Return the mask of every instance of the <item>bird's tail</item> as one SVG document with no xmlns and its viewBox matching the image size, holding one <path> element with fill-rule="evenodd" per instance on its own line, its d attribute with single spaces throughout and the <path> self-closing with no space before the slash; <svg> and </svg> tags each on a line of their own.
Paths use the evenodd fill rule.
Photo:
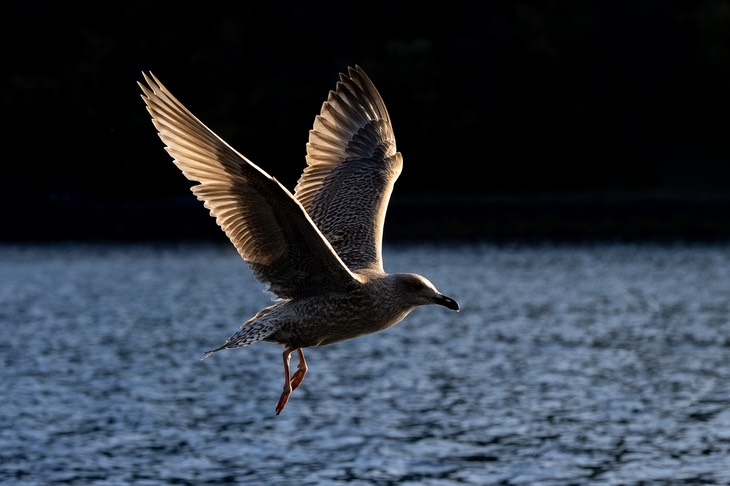
<svg viewBox="0 0 730 486">
<path fill-rule="evenodd" d="M 242 325 L 241 329 L 236 333 L 227 339 L 225 343 L 215 348 L 205 352 L 201 360 L 202 360 L 223 349 L 232 348 L 243 347 L 265 339 L 273 334 L 278 330 L 278 326 L 271 322 L 266 322 L 266 320 L 256 320 L 266 312 L 262 311 Z M 263 310 L 268 312 L 268 308 Z"/>
<path fill-rule="evenodd" d="M 201 360 L 203 360 L 207 358 L 218 351 L 224 349 L 228 346 L 229 342 L 230 341 L 225 341 L 227 342 L 218 347 L 204 352 L 203 356 L 202 356 Z"/>
</svg>

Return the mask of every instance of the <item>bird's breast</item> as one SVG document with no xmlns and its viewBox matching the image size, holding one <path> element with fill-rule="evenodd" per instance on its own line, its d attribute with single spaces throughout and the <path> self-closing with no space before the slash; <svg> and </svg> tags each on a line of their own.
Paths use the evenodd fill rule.
<svg viewBox="0 0 730 486">
<path fill-rule="evenodd" d="M 403 319 L 413 308 L 403 309 L 394 308 L 387 300 L 383 301 L 376 298 L 369 292 L 352 292 L 345 294 L 332 294 L 304 299 L 285 304 L 288 309 L 276 316 L 280 331 L 274 334 L 270 340 L 297 347 L 322 346 L 376 332 L 389 328 Z"/>
</svg>

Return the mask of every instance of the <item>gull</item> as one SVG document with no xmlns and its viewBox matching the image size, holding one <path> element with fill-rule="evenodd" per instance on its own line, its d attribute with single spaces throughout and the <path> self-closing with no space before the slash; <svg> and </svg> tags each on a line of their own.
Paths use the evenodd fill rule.
<svg viewBox="0 0 730 486">
<path fill-rule="evenodd" d="M 457 301 L 440 293 L 426 277 L 411 273 L 385 273 L 382 258 L 382 237 L 385 216 L 392 189 L 403 167 L 401 152 L 397 152 L 391 121 L 381 96 L 362 68 L 356 65 L 340 75 L 334 91 L 330 91 L 314 121 L 306 147 L 306 165 L 293 193 L 215 134 L 176 99 L 152 73 L 142 73 L 145 84 L 139 82 L 143 100 L 167 152 L 188 180 L 198 182 L 190 190 L 203 202 L 255 276 L 276 298 L 272 304 L 257 312 L 220 346 L 205 353 L 204 358 L 220 350 L 242 347 L 262 340 L 283 345 L 284 388 L 275 408 L 277 416 L 283 411 L 293 390 L 300 386 L 308 369 L 302 348 L 328 345 L 390 328 L 420 305 L 438 304 L 459 312 Z M 295 350 L 298 356 L 297 370 L 290 375 L 290 357 Z"/>
</svg>

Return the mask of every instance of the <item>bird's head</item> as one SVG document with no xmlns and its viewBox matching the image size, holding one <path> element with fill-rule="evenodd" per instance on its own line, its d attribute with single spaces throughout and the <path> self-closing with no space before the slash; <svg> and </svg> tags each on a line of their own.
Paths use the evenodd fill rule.
<svg viewBox="0 0 730 486">
<path fill-rule="evenodd" d="M 403 273 L 391 275 L 395 281 L 395 285 L 398 289 L 399 293 L 415 306 L 422 305 L 436 304 L 441 305 L 458 312 L 460 308 L 458 304 L 455 300 L 440 293 L 430 281 L 424 277 L 416 274 Z"/>
</svg>

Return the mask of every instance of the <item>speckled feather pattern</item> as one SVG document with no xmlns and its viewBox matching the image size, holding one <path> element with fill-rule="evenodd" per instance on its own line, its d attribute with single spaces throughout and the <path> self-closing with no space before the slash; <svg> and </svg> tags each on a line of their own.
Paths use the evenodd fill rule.
<svg viewBox="0 0 730 486">
<path fill-rule="evenodd" d="M 355 270 L 372 267 L 383 270 L 381 251 L 383 226 L 388 202 L 395 182 L 402 170 L 402 156 L 397 152 L 391 121 L 382 98 L 362 70 L 350 68 L 347 76 L 342 74 L 335 90 L 330 93 L 314 123 L 307 146 L 307 166 L 297 184 L 295 194 L 314 222 L 349 268 Z"/>
<path fill-rule="evenodd" d="M 276 408 L 277 414 L 283 410 L 292 391 L 301 384 L 307 369 L 302 348 L 326 345 L 383 330 L 399 322 L 418 305 L 438 304 L 459 311 L 458 303 L 443 295 L 425 278 L 416 274 L 387 274 L 383 268 L 381 248 L 385 213 L 394 184 L 402 169 L 402 157 L 397 151 L 390 119 L 381 96 L 363 70 L 356 66 L 343 75 L 316 117 L 307 145 L 306 166 L 293 193 L 226 143 L 193 115 L 152 74 L 143 76 L 147 85 L 140 83 L 144 101 L 166 149 L 186 177 L 197 183 L 191 189 L 207 208 L 259 280 L 266 284 L 279 299 L 249 319 L 220 346 L 207 352 L 205 357 L 222 349 L 242 347 L 263 340 L 284 345 L 285 386 Z M 289 360 L 292 351 L 297 351 L 300 363 L 295 373 L 290 376 Z"/>
</svg>

